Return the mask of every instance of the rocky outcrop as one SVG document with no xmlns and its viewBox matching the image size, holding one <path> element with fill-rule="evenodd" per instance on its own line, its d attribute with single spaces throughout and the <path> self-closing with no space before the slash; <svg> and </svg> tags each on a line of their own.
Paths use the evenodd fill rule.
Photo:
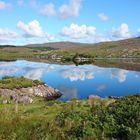
<svg viewBox="0 0 140 140">
<path fill-rule="evenodd" d="M 2 99 L 2 103 L 10 103 L 10 101 L 13 102 L 17 103 L 21 103 L 28 104 L 33 102 L 33 97 L 37 96 L 42 97 L 46 100 L 53 100 L 58 98 L 62 95 L 59 90 L 56 89 L 48 86 L 49 85 L 40 85 L 31 87 L 26 88 L 14 89 L 10 90 L 12 89 L 4 89 L 0 88 L 0 96 L 3 100 Z"/>
<path fill-rule="evenodd" d="M 101 99 L 101 97 L 96 95 L 89 95 L 88 98 L 89 100 L 96 99 Z"/>
</svg>

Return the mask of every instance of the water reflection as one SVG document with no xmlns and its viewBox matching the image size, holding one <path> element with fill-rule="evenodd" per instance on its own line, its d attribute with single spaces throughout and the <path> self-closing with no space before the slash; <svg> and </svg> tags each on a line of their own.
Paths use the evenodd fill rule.
<svg viewBox="0 0 140 140">
<path fill-rule="evenodd" d="M 99 84 L 96 89 L 96 90 L 100 92 L 105 90 L 106 88 L 107 90 L 107 85 L 105 84 Z"/>
<path fill-rule="evenodd" d="M 63 100 L 70 100 L 76 98 L 78 98 L 78 92 L 76 88 L 72 87 L 67 87 L 63 85 L 62 85 L 59 87 L 58 88 L 63 94 L 64 95 L 60 98 Z"/>
<path fill-rule="evenodd" d="M 81 99 L 86 98 L 91 94 L 95 94 L 103 97 L 112 95 L 117 96 L 121 96 L 130 94 L 135 93 L 140 93 L 140 72 L 138 71 L 131 71 L 115 68 L 106 68 L 100 67 L 93 65 L 84 65 L 76 67 L 75 65 L 60 65 L 35 62 L 23 61 L 17 61 L 13 62 L 0 62 L 0 78 L 7 75 L 10 76 L 24 76 L 31 79 L 37 79 L 41 80 L 54 87 L 57 88 L 64 93 L 64 94 L 61 99 L 64 100 L 68 100 L 74 98 L 79 98 Z"/>
<path fill-rule="evenodd" d="M 115 78 L 119 80 L 118 81 L 121 83 L 126 81 L 124 80 L 126 80 L 128 71 L 127 70 L 117 69 L 111 69 L 111 78 Z"/>
<path fill-rule="evenodd" d="M 60 75 L 61 73 L 62 77 L 71 79 L 70 80 L 70 81 L 74 81 L 81 80 L 83 81 L 87 79 L 93 79 L 94 77 L 94 70 L 93 69 L 81 68 L 76 67 L 72 67 L 68 69 L 63 69 L 60 71 Z"/>
</svg>

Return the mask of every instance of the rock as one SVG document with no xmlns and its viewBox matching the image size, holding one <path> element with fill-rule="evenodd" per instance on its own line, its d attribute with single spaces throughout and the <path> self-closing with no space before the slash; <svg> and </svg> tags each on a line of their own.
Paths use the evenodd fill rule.
<svg viewBox="0 0 140 140">
<path fill-rule="evenodd" d="M 19 98 L 16 99 L 18 100 L 14 101 L 17 103 L 30 104 L 33 102 L 33 99 L 27 96 L 23 96 Z"/>
<path fill-rule="evenodd" d="M 34 87 L 33 90 L 34 88 L 34 93 L 32 93 L 36 96 L 40 96 L 43 97 L 43 93 L 40 89 L 39 87 Z"/>
<path fill-rule="evenodd" d="M 91 99 L 100 99 L 102 98 L 96 95 L 91 95 L 89 96 L 88 97 L 89 101 Z"/>
<path fill-rule="evenodd" d="M 26 93 L 33 94 L 34 92 L 33 88 L 31 87 L 27 87 L 29 88 L 21 88 L 20 91 Z"/>
<path fill-rule="evenodd" d="M 43 97 L 48 100 L 51 100 L 59 98 L 62 94 L 61 94 L 59 90 L 53 88 L 45 85 L 40 85 L 36 87 L 34 87 L 34 94 L 35 96 L 39 96 Z"/>
<path fill-rule="evenodd" d="M 61 94 L 62 93 L 58 90 L 54 88 L 50 87 L 46 85 L 40 85 L 31 87 L 26 88 L 14 89 L 13 90 L 9 89 L 0 89 L 0 96 L 5 97 L 9 97 L 9 99 L 10 99 L 17 103 L 21 103 L 28 104 L 33 102 L 33 101 L 32 97 L 39 96 L 45 98 L 47 100 L 53 100 L 58 98 L 63 95 Z"/>
<path fill-rule="evenodd" d="M 90 95 L 88 98 L 88 102 L 91 107 L 96 101 L 97 100 L 101 100 L 102 98 L 96 95 Z"/>
</svg>

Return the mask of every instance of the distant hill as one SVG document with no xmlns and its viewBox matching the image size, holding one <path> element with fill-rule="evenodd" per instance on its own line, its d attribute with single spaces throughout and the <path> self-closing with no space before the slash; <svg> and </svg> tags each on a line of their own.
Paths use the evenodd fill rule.
<svg viewBox="0 0 140 140">
<path fill-rule="evenodd" d="M 82 43 L 66 42 L 56 42 L 52 43 L 38 44 L 28 45 L 25 47 L 48 47 L 56 49 L 59 49 L 63 51 L 73 52 L 82 53 L 87 53 L 93 56 L 98 55 L 96 56 L 118 57 L 118 56 L 125 57 L 132 56 L 136 57 L 140 57 L 140 37 L 136 37 L 138 38 L 134 38 L 123 40 L 117 41 L 105 42 L 93 44 Z"/>
<path fill-rule="evenodd" d="M 71 48 L 77 46 L 82 46 L 80 47 L 87 45 L 88 45 L 90 44 L 83 43 L 69 42 L 51 42 L 51 43 L 37 44 L 26 45 L 26 47 L 49 47 L 57 49 L 62 49 Z"/>
<path fill-rule="evenodd" d="M 130 48 L 128 47 L 138 48 L 139 50 L 140 46 L 140 37 L 136 37 L 138 38 L 133 38 L 129 39 L 116 41 L 104 42 L 93 44 L 84 43 L 70 42 L 56 42 L 48 43 L 40 44 L 36 44 L 26 45 L 26 47 L 49 47 L 61 49 L 67 50 L 68 49 L 75 49 L 81 47 L 79 48 L 83 47 L 85 48 L 85 47 L 89 49 L 95 47 L 104 48 L 104 47 L 108 49 L 109 48 L 114 48 L 118 47 L 122 49 L 122 47 Z"/>
<path fill-rule="evenodd" d="M 31 44 L 23 46 L 24 47 L 48 47 L 58 49 L 67 50 L 71 50 L 75 49 L 75 50 L 80 48 L 80 49 L 82 48 L 86 50 L 87 49 L 94 49 L 92 48 L 96 47 L 96 49 L 102 48 L 101 49 L 105 48 L 108 49 L 114 48 L 117 49 L 115 48 L 121 49 L 128 48 L 139 49 L 140 47 L 140 37 L 136 37 L 138 38 L 131 38 L 129 39 L 116 41 L 104 42 L 92 44 L 86 43 L 70 42 L 53 42 L 41 44 Z M 0 47 L 17 47 L 19 46 L 13 45 L 0 45 Z"/>
<path fill-rule="evenodd" d="M 13 47 L 17 47 L 14 45 L 0 45 L 0 48 Z"/>
<path fill-rule="evenodd" d="M 138 38 L 133 38 L 124 40 L 107 42 L 103 42 L 94 44 L 83 43 L 67 42 L 56 42 L 40 44 L 32 44 L 24 46 L 5 45 L 1 45 L 0 48 L 0 59 L 6 59 L 11 60 L 11 58 L 15 59 L 20 58 L 29 58 L 35 56 L 41 57 L 43 55 L 50 57 L 54 56 L 54 55 L 59 57 L 60 59 L 60 56 L 64 58 L 68 58 L 68 59 L 73 57 L 77 54 L 80 54 L 80 56 L 85 57 L 91 57 L 95 58 L 100 57 L 119 58 L 123 57 L 124 58 L 140 58 L 140 37 L 136 37 Z"/>
</svg>

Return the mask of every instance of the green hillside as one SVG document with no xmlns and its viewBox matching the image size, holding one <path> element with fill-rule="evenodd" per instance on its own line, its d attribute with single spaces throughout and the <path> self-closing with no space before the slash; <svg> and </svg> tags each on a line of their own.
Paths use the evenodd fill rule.
<svg viewBox="0 0 140 140">
<path fill-rule="evenodd" d="M 45 59 L 52 58 L 52 56 L 56 56 L 54 57 L 58 58 L 60 57 L 65 59 L 72 58 L 78 53 L 80 56 L 85 57 L 89 57 L 96 58 L 100 57 L 119 58 L 140 58 L 140 38 L 134 38 L 125 40 L 118 41 L 106 42 L 94 44 L 86 44 L 67 42 L 57 42 L 53 43 L 37 44 L 22 46 L 9 46 L 11 45 L 4 46 L 0 46 L 0 59 L 2 60 L 6 60 L 25 59 L 35 59 L 33 60 L 40 59 Z"/>
</svg>

